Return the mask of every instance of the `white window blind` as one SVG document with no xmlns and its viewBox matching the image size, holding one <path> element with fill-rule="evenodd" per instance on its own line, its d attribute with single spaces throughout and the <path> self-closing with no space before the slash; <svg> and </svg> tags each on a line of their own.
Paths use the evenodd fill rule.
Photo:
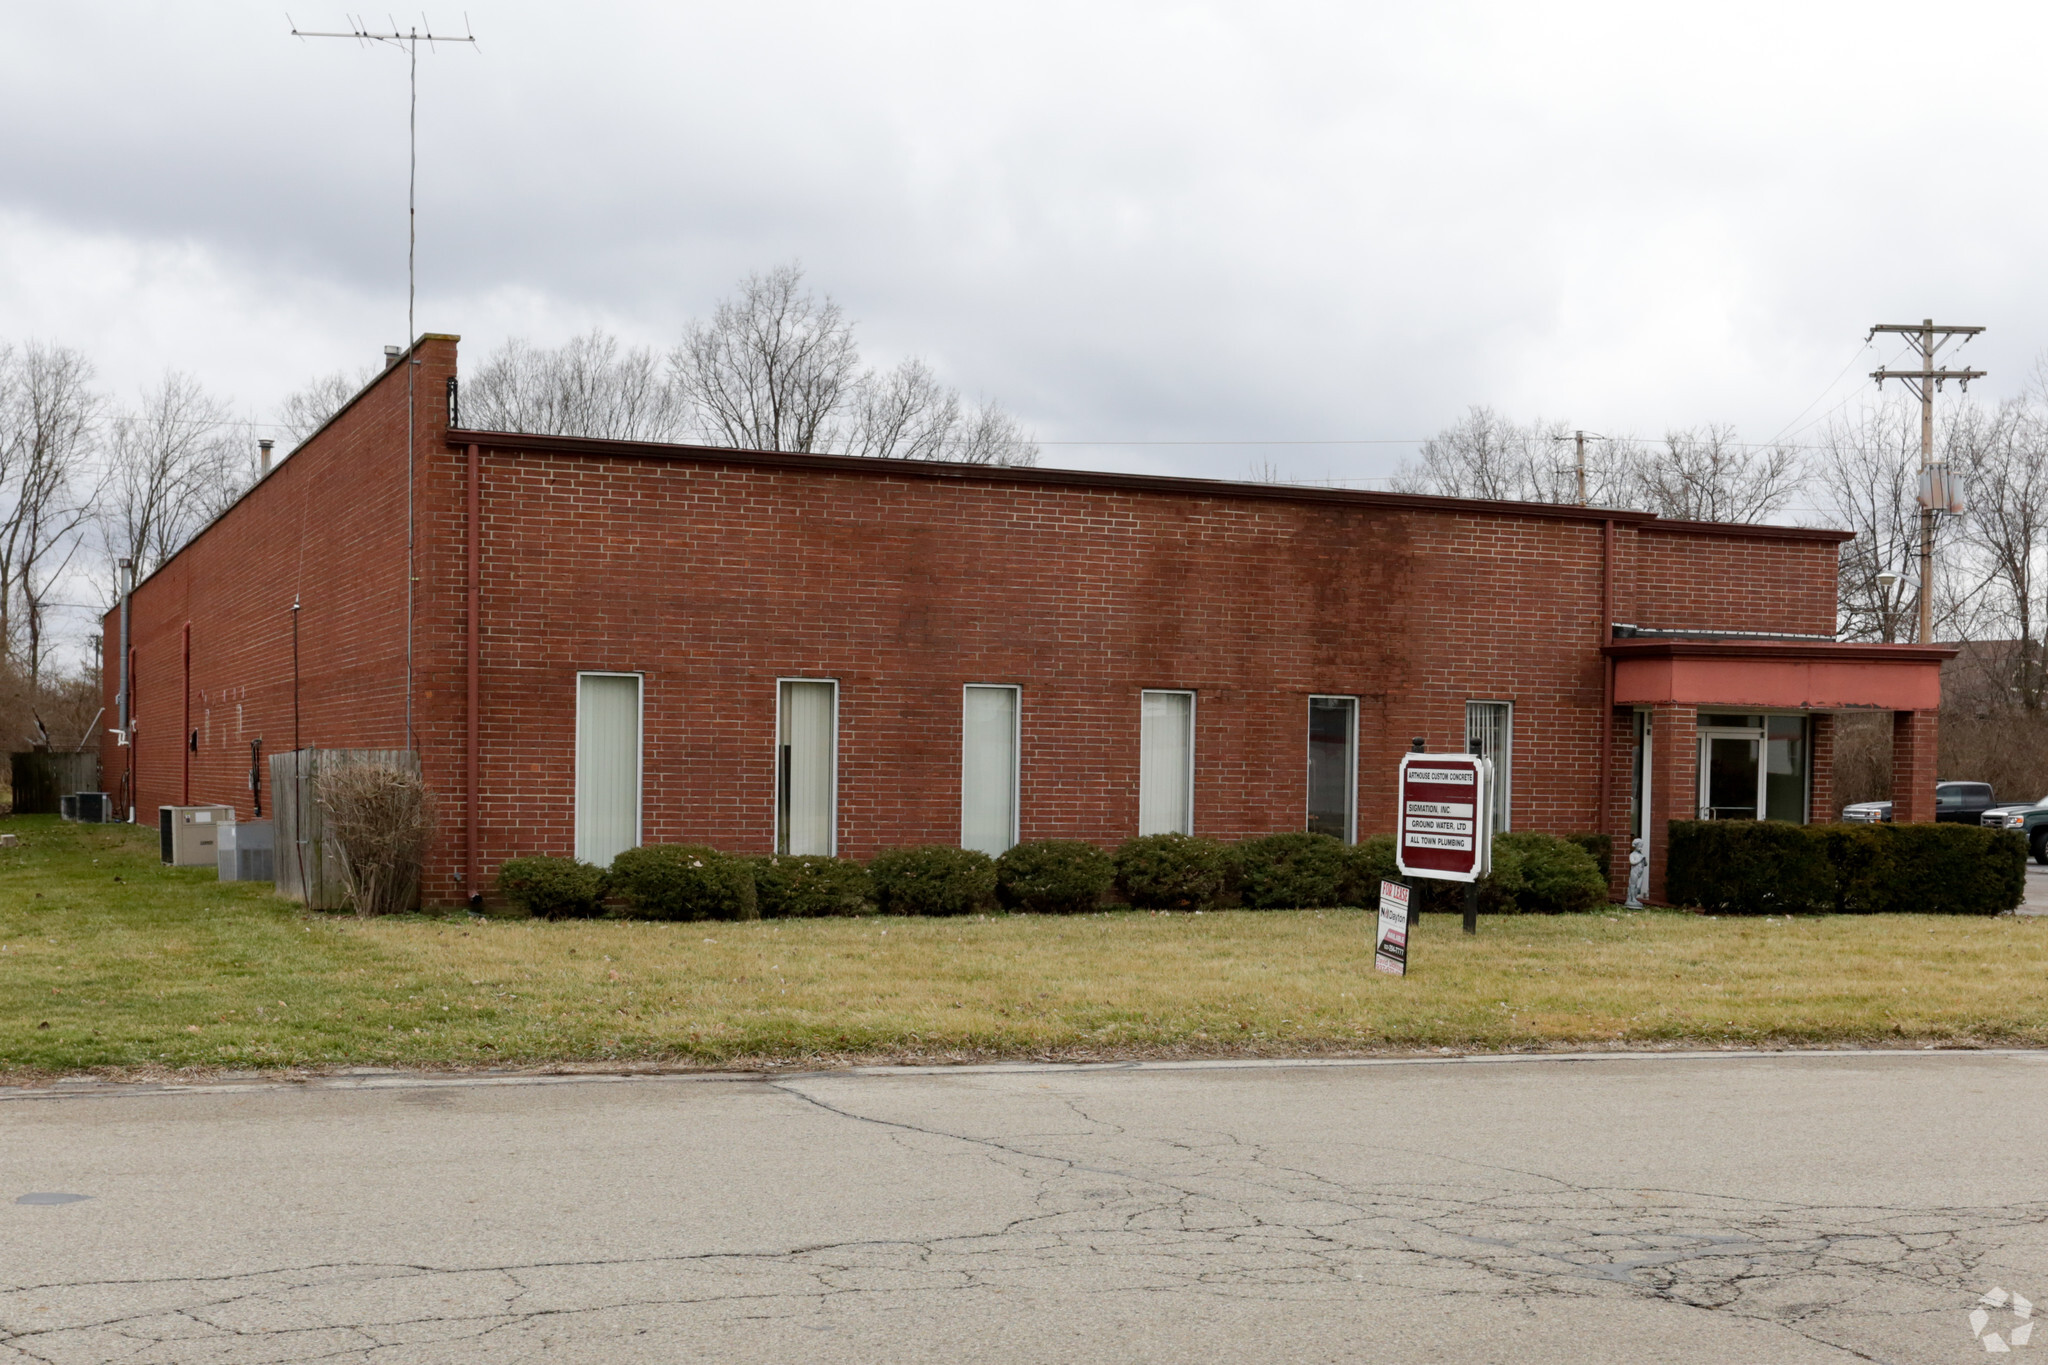
<svg viewBox="0 0 2048 1365">
<path fill-rule="evenodd" d="M 1186 692 L 1147 691 L 1142 694 L 1139 817 L 1139 834 L 1192 833 L 1193 713 L 1194 695 Z"/>
<path fill-rule="evenodd" d="M 583 674 L 578 677 L 575 828 L 576 858 L 603 867 L 622 851 L 637 846 L 640 840 L 641 764 L 641 679 L 635 675 Z"/>
<path fill-rule="evenodd" d="M 962 734 L 962 848 L 999 856 L 1017 841 L 1019 689 L 1009 686 L 971 685 L 964 687 Z"/>
<path fill-rule="evenodd" d="M 794 855 L 832 855 L 836 853 L 836 683 L 829 681 L 785 681 L 780 684 L 778 755 L 778 852 Z"/>
<path fill-rule="evenodd" d="M 1341 696 L 1312 696 L 1309 700 L 1307 830 L 1312 833 L 1324 833 L 1351 843 L 1355 835 L 1355 798 L 1357 698 Z"/>
<path fill-rule="evenodd" d="M 1467 747 L 1470 752 L 1475 740 L 1483 744 L 1483 755 L 1492 760 L 1494 781 L 1491 804 L 1494 832 L 1510 831 L 1513 749 L 1512 704 L 1507 702 L 1488 702 L 1468 701 L 1467 706 Z"/>
</svg>

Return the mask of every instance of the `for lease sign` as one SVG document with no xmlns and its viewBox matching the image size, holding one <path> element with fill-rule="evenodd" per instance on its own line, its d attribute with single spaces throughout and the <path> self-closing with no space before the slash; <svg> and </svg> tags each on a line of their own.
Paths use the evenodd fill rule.
<svg viewBox="0 0 2048 1365">
<path fill-rule="evenodd" d="M 1398 866 L 1405 875 L 1470 882 L 1485 874 L 1490 860 L 1491 833 L 1488 788 L 1490 764 L 1476 755 L 1407 754 L 1402 759 L 1399 780 Z"/>
</svg>

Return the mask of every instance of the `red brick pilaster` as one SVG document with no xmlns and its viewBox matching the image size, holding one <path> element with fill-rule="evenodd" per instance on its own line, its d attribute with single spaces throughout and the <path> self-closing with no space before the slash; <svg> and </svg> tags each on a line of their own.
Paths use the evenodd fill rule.
<svg viewBox="0 0 2048 1365">
<path fill-rule="evenodd" d="M 1670 820 L 1694 820 L 1698 813 L 1698 777 L 1697 707 L 1678 705 L 1659 705 L 1653 709 L 1651 722 L 1652 768 L 1650 783 L 1650 902 L 1664 904 Z"/>
<path fill-rule="evenodd" d="M 1811 743 L 1810 754 L 1810 769 L 1809 823 L 1832 823 L 1840 815 L 1835 804 L 1833 783 L 1834 717 L 1828 713 L 1813 713 L 1809 717 Z"/>
<path fill-rule="evenodd" d="M 1937 746 L 1937 713 L 1930 711 L 1898 711 L 1893 716 L 1893 810 L 1895 823 L 1927 823 L 1935 820 L 1934 794 Z"/>
</svg>

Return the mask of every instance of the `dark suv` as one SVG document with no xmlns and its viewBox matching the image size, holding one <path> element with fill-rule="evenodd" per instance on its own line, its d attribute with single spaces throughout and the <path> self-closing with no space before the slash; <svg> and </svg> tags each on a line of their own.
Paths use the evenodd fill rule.
<svg viewBox="0 0 2048 1365">
<path fill-rule="evenodd" d="M 1935 819 L 1939 822 L 1978 824 L 1986 811 L 1997 805 L 1991 785 L 1977 782 L 1951 781 L 1936 784 Z M 1893 820 L 1893 805 L 1890 801 L 1856 803 L 1844 808 L 1841 817 L 1844 822 L 1889 822 Z"/>
</svg>

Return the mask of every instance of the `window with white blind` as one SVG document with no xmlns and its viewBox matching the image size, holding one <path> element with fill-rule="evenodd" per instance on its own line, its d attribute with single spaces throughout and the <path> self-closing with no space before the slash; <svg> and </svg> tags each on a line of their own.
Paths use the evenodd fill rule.
<svg viewBox="0 0 2048 1365">
<path fill-rule="evenodd" d="M 836 720 L 837 682 L 828 680 L 783 680 L 779 682 L 776 769 L 777 809 L 776 852 L 793 855 L 836 855 Z"/>
<path fill-rule="evenodd" d="M 966 685 L 963 690 L 961 847 L 999 857 L 1018 841 L 1018 812 L 1020 688 L 1003 685 Z"/>
<path fill-rule="evenodd" d="M 575 857 L 600 867 L 607 866 L 618 853 L 639 845 L 641 833 L 642 681 L 638 674 L 580 673 L 577 679 L 575 802 Z"/>
<path fill-rule="evenodd" d="M 1507 832 L 1510 828 L 1513 746 L 1512 702 L 1467 701 L 1467 751 L 1473 752 L 1475 743 L 1481 746 L 1477 751 L 1493 761 L 1492 819 L 1494 832 Z"/>
<path fill-rule="evenodd" d="M 1142 692 L 1141 704 L 1139 834 L 1192 833 L 1194 693 L 1185 691 L 1147 691 Z"/>
<path fill-rule="evenodd" d="M 1355 840 L 1355 812 L 1357 721 L 1357 698 L 1346 696 L 1313 696 L 1309 697 L 1307 830 L 1351 842 Z"/>
</svg>

